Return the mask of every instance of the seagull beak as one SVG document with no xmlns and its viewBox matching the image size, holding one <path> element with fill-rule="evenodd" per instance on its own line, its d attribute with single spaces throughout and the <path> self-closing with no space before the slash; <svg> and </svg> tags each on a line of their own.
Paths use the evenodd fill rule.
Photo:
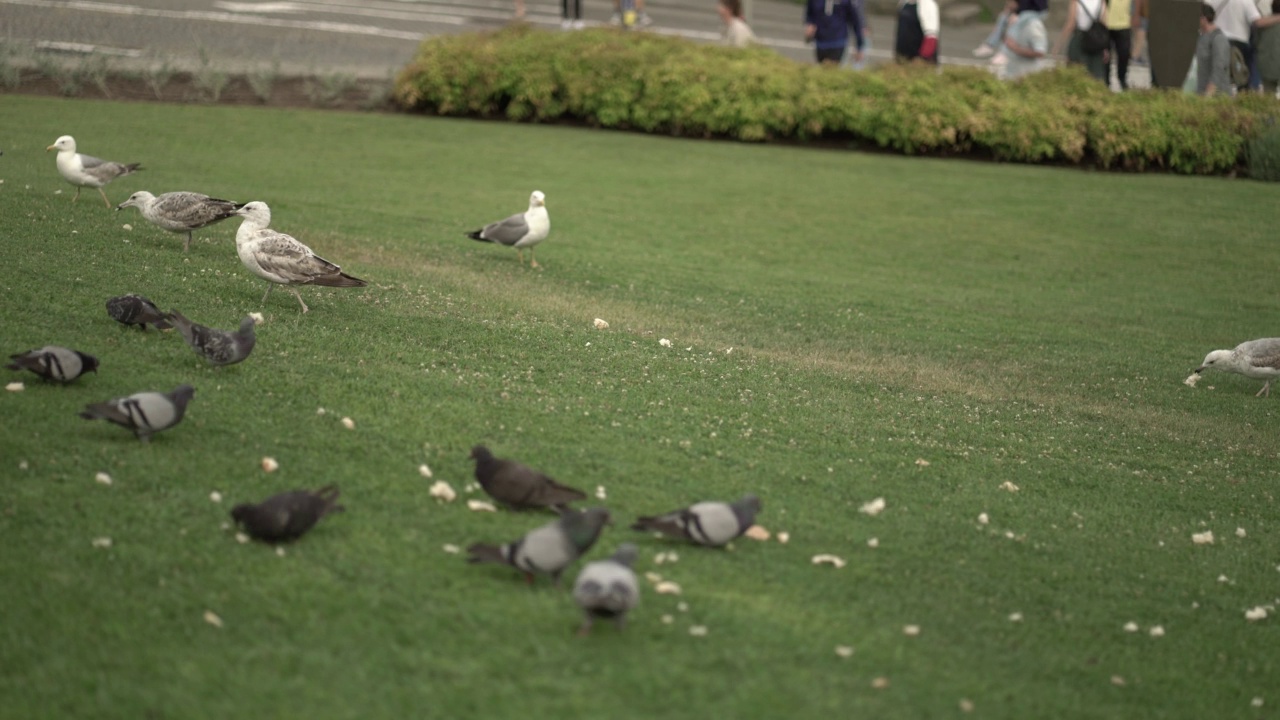
<svg viewBox="0 0 1280 720">
<path fill-rule="evenodd" d="M 1192 371 L 1196 374 L 1202 373 L 1206 368 L 1208 366 L 1201 366 Z"/>
<path fill-rule="evenodd" d="M 56 149 L 56 145 L 50 145 L 46 147 L 46 152 Z"/>
</svg>

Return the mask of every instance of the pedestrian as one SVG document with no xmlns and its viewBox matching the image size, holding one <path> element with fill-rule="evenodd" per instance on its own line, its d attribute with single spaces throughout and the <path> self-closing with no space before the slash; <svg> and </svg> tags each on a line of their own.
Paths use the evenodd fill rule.
<svg viewBox="0 0 1280 720">
<path fill-rule="evenodd" d="M 645 0 L 635 0 L 634 5 L 636 15 L 634 21 L 636 25 L 643 26 L 647 26 L 653 22 L 647 14 L 645 7 Z M 614 0 L 614 11 L 610 19 L 611 25 L 621 25 L 625 24 L 621 6 L 621 0 Z"/>
<path fill-rule="evenodd" d="M 718 0 L 717 11 L 725 25 L 725 29 L 722 38 L 724 44 L 735 47 L 746 47 L 758 41 L 742 16 L 741 0 Z"/>
<path fill-rule="evenodd" d="M 1216 14 L 1214 8 L 1206 3 L 1201 6 L 1200 35 L 1197 42 L 1195 58 L 1197 67 L 1196 92 L 1200 95 L 1231 94 L 1232 83 L 1230 79 L 1231 45 L 1224 32 L 1215 24 Z"/>
<path fill-rule="evenodd" d="M 561 0 L 562 8 L 562 19 L 561 28 L 566 30 L 571 29 L 580 29 L 584 27 L 584 23 L 582 19 L 582 0 Z"/>
<path fill-rule="evenodd" d="M 1108 83 L 1111 75 L 1112 60 L 1115 64 L 1117 81 L 1122 92 L 1128 89 L 1128 69 L 1131 57 L 1132 23 L 1131 14 L 1132 2 L 1125 0 L 1111 0 L 1104 16 L 1110 39 L 1110 50 L 1105 72 Z"/>
<path fill-rule="evenodd" d="M 862 60 L 865 41 L 864 32 L 860 16 L 851 0 L 807 0 L 805 15 L 804 33 L 806 42 L 814 42 L 817 62 L 838 64 L 842 61 L 848 45 L 849 37 L 849 29 L 853 30 L 855 45 L 854 57 L 857 62 Z"/>
<path fill-rule="evenodd" d="M 1215 10 L 1215 17 L 1212 24 L 1224 34 L 1232 47 L 1240 51 L 1246 65 L 1252 65 L 1254 52 L 1250 41 L 1251 33 L 1261 15 L 1254 0 L 1213 0 L 1209 5 Z M 1247 90 L 1250 84 L 1246 78 L 1242 83 L 1236 84 L 1237 90 Z"/>
<path fill-rule="evenodd" d="M 1272 12 L 1261 17 L 1256 25 L 1258 32 L 1258 42 L 1255 54 L 1263 92 L 1270 97 L 1276 97 L 1280 84 L 1280 3 L 1273 3 L 1271 8 Z"/>
<path fill-rule="evenodd" d="M 1009 25 L 1004 41 L 1005 54 L 1009 56 L 1002 68 L 1002 78 L 1007 79 L 1014 79 L 1052 67 L 1054 62 L 1048 56 L 1049 45 L 1048 32 L 1043 20 L 1043 12 L 1030 8 L 1036 0 L 1010 0 L 1005 4 Z"/>
<path fill-rule="evenodd" d="M 1107 73 L 1108 50 L 1092 52 L 1086 51 L 1083 40 L 1086 31 L 1096 22 L 1104 22 L 1104 14 L 1106 10 L 1106 0 L 1070 0 L 1063 28 L 1055 44 L 1053 54 L 1060 55 L 1065 45 L 1068 64 L 1083 65 L 1089 74 L 1105 83 L 1110 82 Z M 1121 3 L 1125 0 L 1115 0 Z"/>
<path fill-rule="evenodd" d="M 937 65 L 939 50 L 938 42 L 940 19 L 939 7 L 936 0 L 899 0 L 899 4 L 895 45 L 895 58 L 900 64 L 918 59 Z"/>
<path fill-rule="evenodd" d="M 514 0 L 515 10 L 515 18 L 519 20 L 523 19 L 525 15 L 525 4 L 524 0 Z"/>
</svg>

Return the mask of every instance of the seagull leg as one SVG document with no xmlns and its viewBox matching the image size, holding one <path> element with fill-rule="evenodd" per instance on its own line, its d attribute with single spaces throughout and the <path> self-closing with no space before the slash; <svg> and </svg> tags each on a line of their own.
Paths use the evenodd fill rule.
<svg viewBox="0 0 1280 720">
<path fill-rule="evenodd" d="M 274 286 L 274 284 L 268 281 L 267 289 L 260 303 L 261 304 L 265 304 L 266 300 Z"/>
<path fill-rule="evenodd" d="M 1269 392 L 1271 380 L 1266 380 L 1262 389 L 1254 397 L 1269 397 Z"/>
<path fill-rule="evenodd" d="M 74 196 L 73 197 L 73 203 L 77 201 L 81 190 L 81 186 L 75 186 L 76 188 L 76 192 Z"/>
<path fill-rule="evenodd" d="M 192 231 L 187 231 L 186 236 L 184 243 L 184 253 L 189 251 L 189 247 L 192 240 Z"/>
<path fill-rule="evenodd" d="M 111 204 L 102 188 L 99 186 L 98 190 L 104 202 L 109 210 L 111 208 Z"/>
<path fill-rule="evenodd" d="M 523 258 L 523 250 L 520 248 L 516 248 L 517 250 L 518 255 L 518 259 L 521 265 L 525 264 L 524 263 Z"/>
<path fill-rule="evenodd" d="M 536 261 L 534 254 L 534 250 L 531 246 L 530 250 L 531 260 L 531 268 L 540 268 L 539 264 Z"/>
<path fill-rule="evenodd" d="M 593 620 L 589 614 L 587 616 L 583 623 L 577 631 L 577 635 L 581 637 L 585 637 L 589 635 L 592 627 Z"/>
<path fill-rule="evenodd" d="M 292 293 L 298 300 L 302 308 L 302 312 L 305 314 L 310 310 L 301 297 L 300 293 L 294 288 L 289 288 Z"/>
</svg>

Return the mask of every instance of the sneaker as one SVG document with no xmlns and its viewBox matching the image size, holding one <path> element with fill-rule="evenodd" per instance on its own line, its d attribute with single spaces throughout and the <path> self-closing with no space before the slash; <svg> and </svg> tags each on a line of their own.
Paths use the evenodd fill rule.
<svg viewBox="0 0 1280 720">
<path fill-rule="evenodd" d="M 560 26 L 562 30 L 568 30 L 572 29 L 572 21 L 568 19 L 563 19 Z"/>
<path fill-rule="evenodd" d="M 975 57 L 982 58 L 992 57 L 995 53 L 995 49 L 986 44 L 981 44 L 971 52 Z"/>
<path fill-rule="evenodd" d="M 1008 56 L 1003 53 L 994 55 L 990 61 L 992 65 L 998 67 L 1006 65 L 1008 61 Z"/>
<path fill-rule="evenodd" d="M 637 24 L 643 27 L 646 27 L 652 24 L 652 21 L 646 13 L 639 13 Z"/>
<path fill-rule="evenodd" d="M 585 29 L 585 21 L 579 19 L 572 22 L 572 28 L 576 30 Z"/>
<path fill-rule="evenodd" d="M 619 13 L 616 12 L 611 15 L 611 17 L 609 21 L 610 25 L 617 26 L 621 25 L 622 21 L 621 17 Z"/>
</svg>

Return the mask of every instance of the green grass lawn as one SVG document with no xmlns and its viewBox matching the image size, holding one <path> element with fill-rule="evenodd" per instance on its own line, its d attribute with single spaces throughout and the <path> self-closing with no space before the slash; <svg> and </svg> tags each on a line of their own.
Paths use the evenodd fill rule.
<svg viewBox="0 0 1280 720">
<path fill-rule="evenodd" d="M 1280 597 L 1275 399 L 1254 399 L 1258 381 L 1210 374 L 1194 389 L 1180 383 L 1208 351 L 1278 332 L 1273 187 L 1253 182 L 1097 173 L 414 117 L 72 101 L 3 96 L 0 143 L 0 348 L 7 354 L 52 342 L 98 355 L 102 371 L 65 388 L 9 373 L 27 389 L 0 395 L 0 696 L 0 717 L 191 718 L 412 717 L 911 718 L 960 716 L 964 699 L 986 718 L 1259 717 L 1280 703 L 1277 617 L 1247 623 L 1243 611 Z M 583 640 L 569 594 L 496 566 L 469 566 L 441 546 L 515 539 L 547 515 L 475 512 L 431 500 L 420 463 L 460 490 L 471 480 L 470 446 L 480 441 L 590 492 L 603 484 L 616 520 L 589 557 L 638 540 L 641 572 L 656 571 L 684 587 L 680 598 L 648 592 L 624 633 L 604 624 Z M 90 190 L 75 205 L 44 146 L 71 133 L 83 152 L 147 167 L 106 187 L 114 204 L 136 191 L 192 190 L 272 206 L 273 224 L 371 284 L 363 290 L 301 289 L 312 311 L 304 316 L 286 291 L 259 303 L 265 284 L 242 268 L 232 247 L 237 220 L 200 231 L 190 253 L 131 210 L 110 213 Z M 792 534 L 788 545 L 739 540 L 731 552 L 676 546 L 626 529 L 633 516 L 751 491 L 763 497 L 762 525 Z M 266 315 L 253 356 L 233 368 L 209 369 L 173 333 L 135 332 L 106 317 L 105 298 L 137 291 L 202 323 L 230 329 L 250 310 Z M 347 507 L 279 557 L 268 546 L 239 544 L 223 526 L 232 503 L 336 481 Z M 144 446 L 121 429 L 75 417 L 85 403 L 188 382 L 197 388 L 185 422 Z M 532 189 L 545 191 L 554 229 L 537 253 L 543 272 L 518 265 L 513 251 L 467 240 L 462 233 L 523 208 Z M 820 552 L 847 559 L 843 569 L 809 563 Z M 888 508 L 872 518 L 857 509 L 878 496 Z M 673 548 L 680 562 L 655 566 L 653 555 Z M 1217 542 L 1195 546 L 1190 535 L 1208 529 Z"/>
</svg>

